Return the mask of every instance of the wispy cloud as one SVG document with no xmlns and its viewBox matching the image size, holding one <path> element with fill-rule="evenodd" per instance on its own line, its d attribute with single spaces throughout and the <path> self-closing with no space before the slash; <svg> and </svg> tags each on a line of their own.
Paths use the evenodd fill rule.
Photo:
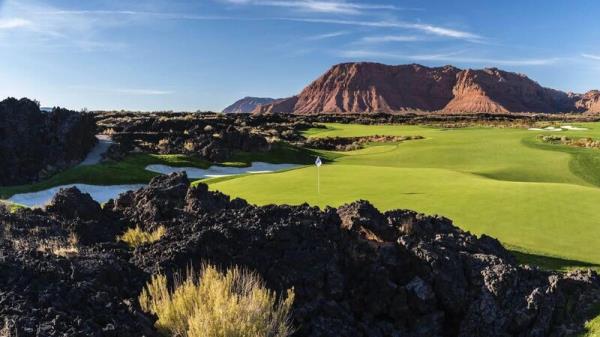
<svg viewBox="0 0 600 337">
<path fill-rule="evenodd" d="M 600 55 L 584 53 L 582 53 L 581 56 L 588 59 L 596 60 L 600 60 Z"/>
<path fill-rule="evenodd" d="M 465 57 L 463 51 L 437 54 L 433 53 L 427 54 L 408 54 L 384 52 L 369 50 L 348 50 L 337 53 L 339 57 L 352 58 L 372 58 L 417 61 L 437 61 L 464 64 L 480 64 L 488 66 L 496 66 L 500 65 L 507 66 L 539 66 L 553 64 L 561 60 L 559 58 L 538 58 L 516 59 L 487 58 Z"/>
<path fill-rule="evenodd" d="M 405 35 L 384 35 L 382 36 L 367 36 L 360 39 L 360 42 L 367 43 L 376 43 L 397 42 L 411 42 L 423 40 L 417 36 Z"/>
<path fill-rule="evenodd" d="M 327 1 L 305 0 L 274 1 L 260 0 L 223 0 L 224 2 L 239 5 L 247 5 L 266 6 L 291 8 L 309 12 L 337 14 L 360 14 L 365 10 L 396 10 L 400 8 L 390 5 L 356 3 L 341 1 Z"/>
<path fill-rule="evenodd" d="M 483 40 L 483 37 L 477 34 L 466 31 L 459 30 L 426 24 L 397 21 L 368 21 L 346 20 L 331 19 L 309 18 L 280 18 L 280 20 L 284 20 L 304 22 L 315 23 L 320 23 L 342 25 L 346 25 L 381 28 L 398 28 L 415 30 L 434 35 L 452 38 L 467 40 L 475 42 Z"/>
<path fill-rule="evenodd" d="M 349 32 L 347 31 L 336 31 L 338 32 L 333 32 L 320 34 L 307 37 L 306 40 L 313 41 L 329 39 L 349 34 Z"/>
</svg>

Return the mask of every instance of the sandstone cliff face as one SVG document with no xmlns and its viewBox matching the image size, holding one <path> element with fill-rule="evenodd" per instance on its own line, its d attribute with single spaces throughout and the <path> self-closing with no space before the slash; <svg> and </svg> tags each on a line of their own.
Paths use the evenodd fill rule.
<svg viewBox="0 0 600 337">
<path fill-rule="evenodd" d="M 577 95 L 576 107 L 581 110 L 592 113 L 600 113 L 600 90 L 593 90 L 581 95 Z"/>
<path fill-rule="evenodd" d="M 543 87 L 524 75 L 504 71 L 494 68 L 479 70 L 461 70 L 452 66 L 432 68 L 415 64 L 392 66 L 375 63 L 346 63 L 335 66 L 304 89 L 299 95 L 259 107 L 253 112 L 260 113 L 291 112 L 300 114 L 321 113 L 393 112 L 409 110 L 477 113 L 538 112 L 550 113 L 600 110 L 600 95 L 596 90 L 585 95 L 569 95 L 564 92 Z"/>
<path fill-rule="evenodd" d="M 551 89 L 545 88 L 524 75 L 513 73 L 492 68 L 481 70 L 464 70 L 459 73 L 453 91 L 454 98 L 445 106 L 444 111 L 453 112 L 486 112 L 495 113 L 518 112 L 545 112 L 549 113 L 567 111 L 573 111 L 572 103 L 566 93 Z"/>
<path fill-rule="evenodd" d="M 250 113 L 260 105 L 272 103 L 276 99 L 271 98 L 249 97 L 244 97 L 226 108 L 221 112 L 226 113 Z"/>
<path fill-rule="evenodd" d="M 402 110 L 440 110 L 452 97 L 452 88 L 459 69 L 449 66 L 437 68 L 430 68 L 418 65 L 389 66 L 375 63 L 346 63 L 335 66 L 303 90 L 298 96 L 255 110 L 257 112 L 292 112 L 305 114 L 319 112 L 390 112 Z"/>
</svg>

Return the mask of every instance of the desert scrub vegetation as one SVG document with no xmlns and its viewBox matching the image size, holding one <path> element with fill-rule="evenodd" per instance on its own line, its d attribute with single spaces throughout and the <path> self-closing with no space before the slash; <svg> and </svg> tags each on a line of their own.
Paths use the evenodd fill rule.
<svg viewBox="0 0 600 337">
<path fill-rule="evenodd" d="M 45 253 L 50 253 L 54 255 L 64 257 L 66 258 L 77 255 L 79 252 L 79 240 L 75 234 L 71 233 L 65 242 L 64 240 L 54 239 L 43 240 L 39 242 L 37 247 L 37 251 Z"/>
<path fill-rule="evenodd" d="M 154 275 L 143 290 L 138 299 L 142 310 L 156 315 L 158 319 L 155 325 L 160 333 L 171 336 L 192 337 L 288 337 L 293 331 L 291 324 L 290 312 L 294 299 L 293 289 L 287 291 L 287 297 L 278 299 L 275 292 L 266 288 L 264 282 L 258 274 L 235 266 L 222 273 L 213 265 L 204 265 L 198 274 L 189 269 L 186 277 L 174 276 L 173 288 L 169 287 L 167 277 L 163 274 Z"/>
<path fill-rule="evenodd" d="M 158 227 L 155 231 L 146 231 L 142 230 L 138 225 L 134 228 L 130 228 L 121 236 L 117 239 L 126 243 L 131 247 L 135 248 L 140 246 L 158 241 L 166 232 L 166 228 L 163 226 Z"/>
<path fill-rule="evenodd" d="M 414 136 L 397 136 L 376 135 L 372 136 L 352 137 L 328 137 L 308 138 L 304 145 L 309 148 L 324 150 L 347 151 L 360 150 L 370 143 L 394 143 L 412 140 L 424 139 L 424 137 L 418 135 Z"/>
<path fill-rule="evenodd" d="M 589 148 L 600 148 L 600 140 L 596 140 L 592 138 L 587 137 L 583 138 L 572 138 L 565 136 L 544 136 L 540 135 L 539 137 L 542 141 L 546 143 L 559 144 L 576 147 Z"/>
</svg>

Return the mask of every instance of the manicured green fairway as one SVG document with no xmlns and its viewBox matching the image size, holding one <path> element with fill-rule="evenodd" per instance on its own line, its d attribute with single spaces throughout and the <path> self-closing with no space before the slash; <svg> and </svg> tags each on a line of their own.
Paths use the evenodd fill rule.
<svg viewBox="0 0 600 337">
<path fill-rule="evenodd" d="M 542 144 L 536 139 L 537 135 L 545 132 L 514 129 L 484 128 L 451 129 L 447 130 L 414 126 L 385 126 L 329 125 L 327 130 L 309 130 L 310 137 L 332 136 L 395 135 L 421 135 L 427 139 L 374 146 L 348 153 L 322 153 L 325 157 L 336 158 L 320 168 L 321 193 L 317 194 L 317 172 L 314 166 L 273 174 L 240 177 L 209 182 L 212 188 L 231 195 L 243 197 L 256 204 L 281 203 L 297 204 L 305 202 L 321 206 L 334 206 L 360 199 L 368 199 L 381 209 L 407 208 L 430 214 L 441 214 L 454 220 L 460 227 L 478 234 L 486 233 L 521 251 L 600 264 L 600 178 L 600 151 Z M 600 124 L 586 124 L 590 131 L 570 131 L 558 133 L 575 137 L 592 136 L 600 139 Z"/>
</svg>

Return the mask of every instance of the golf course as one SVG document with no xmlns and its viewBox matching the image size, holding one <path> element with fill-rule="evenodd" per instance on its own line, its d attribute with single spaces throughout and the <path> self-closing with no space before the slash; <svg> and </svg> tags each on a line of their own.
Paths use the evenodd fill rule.
<svg viewBox="0 0 600 337">
<path fill-rule="evenodd" d="M 219 165 L 238 167 L 250 166 L 253 162 L 290 163 L 300 165 L 295 168 L 264 174 L 243 174 L 196 180 L 207 183 L 211 189 L 258 204 L 309 204 L 321 207 L 342 205 L 360 199 L 368 200 L 382 210 L 409 209 L 428 214 L 436 214 L 452 219 L 456 225 L 475 234 L 486 234 L 496 238 L 506 245 L 523 261 L 551 269 L 563 270 L 575 267 L 600 268 L 600 252 L 597 248 L 600 241 L 600 150 L 542 142 L 539 135 L 548 135 L 600 139 L 600 123 L 579 123 L 571 129 L 548 131 L 539 129 L 488 127 L 446 128 L 425 126 L 391 125 L 324 124 L 322 128 L 307 129 L 303 134 L 307 137 L 419 136 L 424 138 L 392 143 L 368 143 L 361 149 L 350 151 L 330 151 L 298 148 L 283 144 L 266 153 L 237 153 L 231 161 Z M 0 188 L 0 197 L 5 200 L 16 194 L 39 191 L 62 185 L 79 183 L 96 185 L 143 184 L 159 174 L 145 169 L 148 165 L 159 164 L 173 167 L 206 168 L 211 164 L 201 159 L 180 155 L 136 154 L 121 161 L 74 167 L 39 183 Z M 318 169 L 313 163 L 317 154 L 323 158 L 323 165 Z"/>
<path fill-rule="evenodd" d="M 380 209 L 410 209 L 429 214 L 438 214 L 452 219 L 457 226 L 476 234 L 486 234 L 497 238 L 532 262 L 548 263 L 550 268 L 561 269 L 576 266 L 596 266 L 600 261 L 600 218 L 598 206 L 600 202 L 600 150 L 543 143 L 537 135 L 553 135 L 600 138 L 600 124 L 585 123 L 576 125 L 588 130 L 543 131 L 512 128 L 465 128 L 447 129 L 419 126 L 375 126 L 328 124 L 322 129 L 310 129 L 304 134 L 308 137 L 351 137 L 375 135 L 419 135 L 425 138 L 392 144 L 377 143 L 355 151 L 345 152 L 319 151 L 326 161 L 318 171 L 315 165 L 273 174 L 219 178 L 207 181 L 212 189 L 243 198 L 260 205 L 275 203 L 299 204 L 304 202 L 319 206 L 336 206 L 359 199 L 369 200 Z M 557 258 L 538 261 L 540 256 Z M 317 173 L 320 185 L 317 192 Z"/>
</svg>

